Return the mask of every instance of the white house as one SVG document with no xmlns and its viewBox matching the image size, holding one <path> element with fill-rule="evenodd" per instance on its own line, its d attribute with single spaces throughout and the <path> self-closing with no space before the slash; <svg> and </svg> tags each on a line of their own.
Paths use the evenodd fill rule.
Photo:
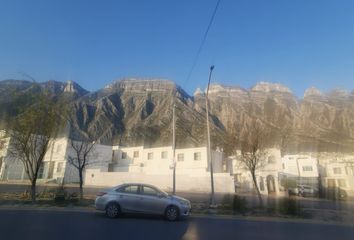
<svg viewBox="0 0 354 240">
<path fill-rule="evenodd" d="M 69 156 L 74 156 L 75 153 L 70 144 L 70 139 L 63 137 L 65 138 L 57 138 L 52 140 L 43 161 L 38 173 L 38 182 L 55 182 L 60 183 L 63 181 L 67 183 L 74 183 L 79 181 L 77 169 L 67 162 Z M 5 181 L 22 181 L 28 179 L 23 164 L 20 160 L 14 158 L 9 154 L 8 149 L 11 145 L 11 140 L 9 137 L 7 141 L 6 151 L 2 157 L 2 165 L 0 169 L 0 180 Z M 106 164 L 111 161 L 112 150 L 111 146 L 107 146 L 96 144 L 94 148 L 88 157 L 88 160 L 91 164 L 87 168 L 100 166 Z"/>
<path fill-rule="evenodd" d="M 284 184 L 284 187 L 294 187 L 298 184 L 312 186 L 313 188 L 318 190 L 319 184 L 319 174 L 318 163 L 317 158 L 312 157 L 311 155 L 301 154 L 295 154 L 291 155 L 285 155 L 282 159 L 282 169 L 281 173 L 283 178 L 282 179 L 282 184 Z"/>
<path fill-rule="evenodd" d="M 140 182 L 149 183 L 160 187 L 170 192 L 174 183 L 172 181 L 174 161 L 176 165 L 176 191 L 210 192 L 210 168 L 207 157 L 207 147 L 195 148 L 175 149 L 175 162 L 173 158 L 173 150 L 171 146 L 154 148 L 144 148 L 143 146 L 135 147 L 129 147 L 113 146 L 112 162 L 105 168 L 87 170 L 85 181 L 85 185 L 106 186 L 112 186 L 127 182 Z M 233 192 L 233 179 L 230 174 L 224 171 L 224 164 L 223 153 L 219 151 L 212 151 L 212 156 L 214 175 L 214 184 L 216 192 Z"/>
<path fill-rule="evenodd" d="M 282 168 L 281 161 L 281 157 L 279 149 L 274 148 L 270 148 L 265 150 L 265 154 L 261 162 L 263 163 L 260 168 L 256 170 L 256 174 L 257 184 L 261 194 L 266 195 L 270 194 L 283 195 L 285 191 L 279 185 L 279 174 Z M 240 160 L 241 156 L 239 151 L 237 155 L 230 158 L 230 172 L 234 175 L 236 191 L 254 191 L 254 186 L 251 174 L 250 172 Z"/>
<path fill-rule="evenodd" d="M 3 173 L 3 169 L 5 158 L 8 154 L 8 146 L 10 138 L 5 134 L 7 133 L 3 130 L 0 130 L 0 180 Z"/>
<path fill-rule="evenodd" d="M 322 184 L 325 188 L 331 190 L 329 189 L 339 188 L 344 190 L 350 195 L 354 196 L 354 162 L 334 162 L 326 165 L 324 169 L 325 169 L 323 178 L 322 179 Z"/>
</svg>

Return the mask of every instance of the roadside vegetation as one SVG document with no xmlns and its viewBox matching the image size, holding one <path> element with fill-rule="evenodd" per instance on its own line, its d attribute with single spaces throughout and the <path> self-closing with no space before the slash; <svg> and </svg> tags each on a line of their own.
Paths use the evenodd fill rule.
<svg viewBox="0 0 354 240">
<path fill-rule="evenodd" d="M 0 206 L 26 206 L 49 207 L 68 207 L 72 206 L 85 207 L 91 207 L 94 203 L 95 196 L 86 195 L 81 200 L 79 192 L 68 192 L 64 186 L 61 185 L 57 187 L 45 189 L 36 193 L 36 202 L 33 204 L 31 192 L 27 190 L 21 193 L 4 193 L 0 194 Z"/>
</svg>

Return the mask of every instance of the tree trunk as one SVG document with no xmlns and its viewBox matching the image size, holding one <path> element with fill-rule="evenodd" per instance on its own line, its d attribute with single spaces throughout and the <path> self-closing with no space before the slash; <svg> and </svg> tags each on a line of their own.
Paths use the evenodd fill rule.
<svg viewBox="0 0 354 240">
<path fill-rule="evenodd" d="M 82 171 L 79 171 L 79 179 L 80 183 L 79 181 L 80 196 L 80 200 L 84 199 L 83 198 L 83 180 Z"/>
<path fill-rule="evenodd" d="M 35 203 L 36 201 L 36 180 L 32 180 L 34 181 L 31 181 L 31 197 L 32 203 Z"/>
<path fill-rule="evenodd" d="M 253 172 L 251 173 L 255 189 L 256 189 L 256 191 L 259 201 L 260 207 L 263 207 L 263 202 L 261 194 L 259 189 L 258 186 L 255 173 Z"/>
</svg>

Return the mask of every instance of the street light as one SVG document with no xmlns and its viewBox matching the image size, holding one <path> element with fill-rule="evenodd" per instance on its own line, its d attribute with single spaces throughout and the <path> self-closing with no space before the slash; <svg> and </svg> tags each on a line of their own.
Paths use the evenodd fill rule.
<svg viewBox="0 0 354 240">
<path fill-rule="evenodd" d="M 209 78 L 207 88 L 205 100 L 206 102 L 206 112 L 207 130 L 207 142 L 208 152 L 207 154 L 210 166 L 211 184 L 211 193 L 210 206 L 215 206 L 214 191 L 213 169 L 212 157 L 211 150 L 210 132 L 209 117 L 209 112 L 208 95 L 210 83 L 211 78 L 213 69 L 214 69 L 214 65 L 211 65 L 210 68 Z"/>
</svg>

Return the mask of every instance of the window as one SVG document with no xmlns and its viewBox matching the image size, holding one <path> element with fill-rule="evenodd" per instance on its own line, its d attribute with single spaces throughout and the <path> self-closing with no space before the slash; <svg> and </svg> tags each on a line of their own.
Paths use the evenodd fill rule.
<svg viewBox="0 0 354 240">
<path fill-rule="evenodd" d="M 122 159 L 126 159 L 127 157 L 127 153 L 126 152 L 122 152 L 121 157 Z"/>
<path fill-rule="evenodd" d="M 201 160 L 201 153 L 199 152 L 195 152 L 194 155 L 194 160 L 195 160 L 198 161 L 196 160 Z"/>
<path fill-rule="evenodd" d="M 344 179 L 338 179 L 338 186 L 340 187 L 344 187 L 344 189 L 347 185 L 346 184 L 346 180 Z"/>
<path fill-rule="evenodd" d="M 260 177 L 260 191 L 264 191 L 265 189 L 264 185 L 264 181 L 263 177 Z"/>
<path fill-rule="evenodd" d="M 152 196 L 157 196 L 158 193 L 157 190 L 154 189 L 150 187 L 144 186 L 143 189 L 143 193 L 141 194 Z"/>
<path fill-rule="evenodd" d="M 313 170 L 312 166 L 303 166 L 302 168 L 304 172 L 307 171 L 313 171 Z"/>
<path fill-rule="evenodd" d="M 184 161 L 184 154 L 183 153 L 179 153 L 178 155 L 177 153 L 177 161 Z"/>
<path fill-rule="evenodd" d="M 161 151 L 161 158 L 163 159 L 167 159 L 168 154 L 167 151 L 163 151 L 162 153 Z"/>
<path fill-rule="evenodd" d="M 6 141 L 4 140 L 0 140 L 0 150 L 6 147 L 5 146 Z"/>
<path fill-rule="evenodd" d="M 138 186 L 136 185 L 127 185 L 129 186 L 124 186 L 116 190 L 117 191 L 123 193 L 133 194 L 137 194 L 138 192 Z"/>
<path fill-rule="evenodd" d="M 153 158 L 153 153 L 151 152 L 149 153 L 148 154 L 148 160 L 152 160 Z"/>
<path fill-rule="evenodd" d="M 336 167 L 334 168 L 333 169 L 333 173 L 336 174 L 341 174 L 342 172 L 341 173 L 341 168 L 340 167 Z"/>
<path fill-rule="evenodd" d="M 56 172 L 58 173 L 62 172 L 63 167 L 63 163 L 59 163 L 57 164 L 57 168 Z"/>
<path fill-rule="evenodd" d="M 285 169 L 285 165 L 286 164 L 282 163 L 282 169 Z"/>
<path fill-rule="evenodd" d="M 268 163 L 276 163 L 276 161 L 275 156 L 271 155 L 273 156 L 269 156 L 268 159 Z"/>
<path fill-rule="evenodd" d="M 39 168 L 38 173 L 38 179 L 43 179 L 44 177 L 44 163 L 42 163 Z"/>
<path fill-rule="evenodd" d="M 139 156 L 139 151 L 134 151 L 134 155 L 133 153 L 134 158 L 138 158 Z"/>
</svg>

